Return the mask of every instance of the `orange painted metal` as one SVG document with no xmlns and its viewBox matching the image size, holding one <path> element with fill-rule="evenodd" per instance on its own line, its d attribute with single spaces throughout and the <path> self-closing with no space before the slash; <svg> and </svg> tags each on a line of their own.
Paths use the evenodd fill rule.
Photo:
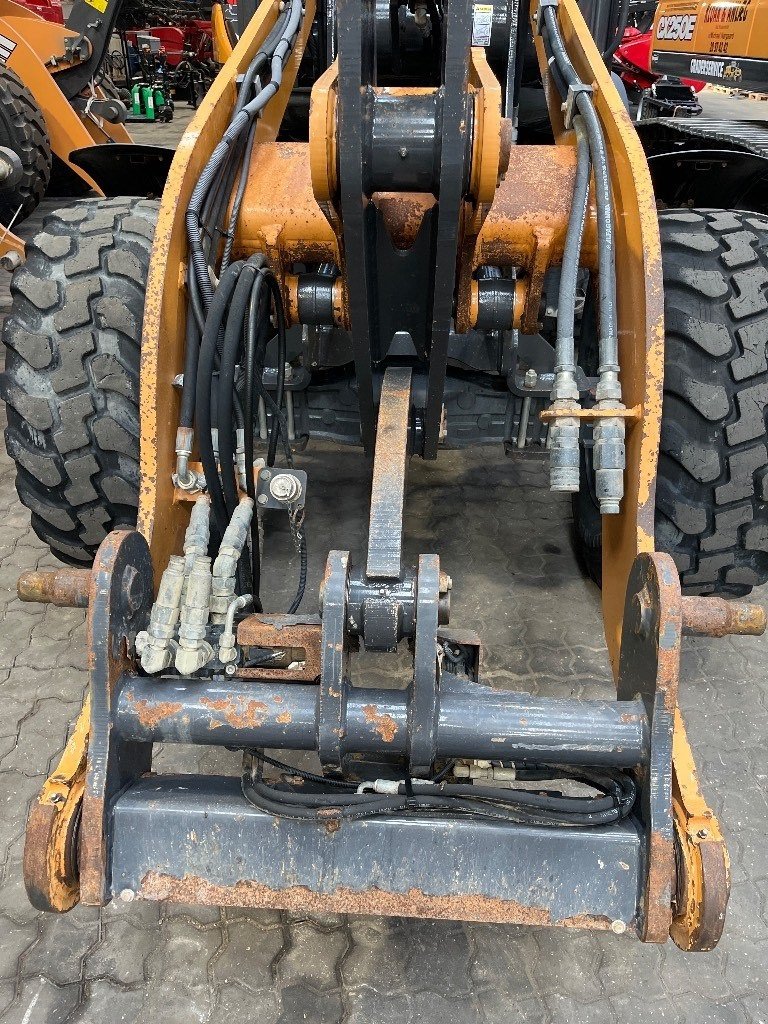
<svg viewBox="0 0 768 1024">
<path fill-rule="evenodd" d="M 34 13 L 9 0 L 0 0 L 0 31 L 16 45 L 7 61 L 7 66 L 15 71 L 33 95 L 43 114 L 50 139 L 52 151 L 90 188 L 100 195 L 104 195 L 94 180 L 84 171 L 68 159 L 73 151 L 96 144 L 133 141 L 123 124 L 114 124 L 77 113 L 57 85 L 55 79 L 58 70 L 71 66 L 65 55 L 65 39 L 78 39 L 78 34 L 60 25 L 46 21 Z M 97 86 L 93 95 L 101 99 L 104 93 Z"/>
<path fill-rule="evenodd" d="M 589 32 L 575 0 L 560 0 L 557 11 L 566 48 L 581 79 L 595 88 L 594 102 L 606 139 L 613 191 L 615 215 L 617 298 L 619 334 L 619 354 L 624 405 L 642 408 L 642 419 L 627 424 L 625 490 L 621 514 L 603 517 L 603 611 L 606 639 L 615 673 L 620 646 L 623 605 L 629 571 L 637 554 L 654 550 L 655 483 L 661 419 L 664 354 L 663 287 L 659 232 L 653 189 L 645 155 L 631 120 Z M 564 131 L 560 100 L 552 82 L 539 36 L 535 44 L 557 144 L 572 149 L 574 133 Z M 534 25 L 539 5 L 535 1 L 531 16 Z"/>
<path fill-rule="evenodd" d="M 247 67 L 275 23 L 279 10 L 278 0 L 263 0 L 225 65 L 213 83 L 178 146 L 170 171 L 160 208 L 147 284 L 142 339 L 140 400 L 141 446 L 141 476 L 138 527 L 148 541 L 157 580 L 172 553 L 179 550 L 188 520 L 188 502 L 176 502 L 171 478 L 175 463 L 174 440 L 178 419 L 178 398 L 172 382 L 183 366 L 186 295 L 184 285 L 187 255 L 185 212 L 199 175 L 228 124 L 236 97 L 236 79 Z M 308 1 L 299 37 L 284 72 L 282 88 L 267 107 L 257 129 L 257 147 L 274 141 L 303 54 L 314 13 L 314 2 Z"/>
<path fill-rule="evenodd" d="M 87 695 L 75 726 L 56 767 L 31 805 L 26 829 L 23 862 L 24 882 L 30 901 L 37 909 L 63 913 L 78 903 L 80 894 L 76 852 L 78 824 L 85 784 L 90 715 L 90 699 Z"/>
</svg>

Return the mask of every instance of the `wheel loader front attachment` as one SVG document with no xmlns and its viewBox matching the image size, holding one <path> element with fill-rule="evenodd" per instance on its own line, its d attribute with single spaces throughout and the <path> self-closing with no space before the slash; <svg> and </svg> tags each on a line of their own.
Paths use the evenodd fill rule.
<svg viewBox="0 0 768 1024">
<path fill-rule="evenodd" d="M 100 546 L 88 585 L 90 700 L 59 766 L 31 808 L 24 873 L 32 902 L 51 911 L 121 898 L 611 929 L 693 950 L 713 948 L 722 932 L 729 887 L 727 852 L 716 820 L 700 792 L 676 699 L 684 633 L 715 636 L 763 632 L 766 618 L 758 608 L 682 594 L 678 566 L 653 546 L 654 488 L 661 416 L 663 304 L 658 226 L 643 152 L 574 0 L 539 0 L 517 38 L 514 5 L 499 18 L 501 42 L 467 0 L 405 10 L 382 21 L 379 6 L 341 0 L 331 7 L 264 1 L 243 33 L 178 149 L 160 209 L 147 288 L 141 367 L 141 492 L 137 530 L 114 530 Z M 617 688 L 614 700 L 544 698 L 484 684 L 481 638 L 451 620 L 451 595 L 462 585 L 439 560 L 439 535 L 412 565 L 404 558 L 406 474 L 411 457 L 434 458 L 442 445 L 503 441 L 510 456 L 549 458 L 552 490 L 578 491 L 587 430 L 603 527 L 603 621 Z M 317 613 L 303 613 L 313 479 L 297 462 L 303 437 L 359 443 L 373 458 L 367 551 L 348 550 L 343 537 L 323 539 L 328 552 Z M 555 143 L 520 143 L 515 137 L 517 63 L 529 33 L 536 45 Z M 159 743 L 226 747 L 243 755 L 240 776 L 155 774 L 151 754 Z M 273 517 L 281 517 L 295 546 L 300 584 L 288 611 L 271 612 L 261 569 Z M 36 576 L 22 580 L 22 596 L 83 604 L 85 576 Z M 411 662 L 373 688 L 356 679 L 356 652 L 410 650 Z M 596 368 L 588 375 L 576 335 L 585 294 L 597 296 Z M 298 84 L 314 60 L 310 111 Z M 295 128 L 303 109 L 309 141 Z"/>
</svg>

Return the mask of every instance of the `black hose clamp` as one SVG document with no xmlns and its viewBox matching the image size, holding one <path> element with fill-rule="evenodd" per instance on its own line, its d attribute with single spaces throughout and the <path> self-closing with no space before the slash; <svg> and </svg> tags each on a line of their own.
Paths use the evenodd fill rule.
<svg viewBox="0 0 768 1024">
<path fill-rule="evenodd" d="M 577 97 L 581 94 L 592 96 L 594 89 L 590 84 L 580 83 L 573 83 L 569 85 L 565 103 L 563 107 L 564 117 L 564 126 L 566 130 L 570 130 L 573 125 L 573 120 L 578 112 L 576 105 Z"/>
<path fill-rule="evenodd" d="M 538 35 L 542 35 L 544 22 L 544 12 L 546 8 L 550 8 L 557 9 L 559 5 L 559 0 L 539 0 L 539 4 L 536 15 L 536 32 Z"/>
</svg>

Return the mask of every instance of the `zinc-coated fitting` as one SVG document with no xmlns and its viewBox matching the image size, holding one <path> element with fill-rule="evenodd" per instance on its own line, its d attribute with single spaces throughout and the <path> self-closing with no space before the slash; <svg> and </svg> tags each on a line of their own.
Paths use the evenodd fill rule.
<svg viewBox="0 0 768 1024">
<path fill-rule="evenodd" d="M 230 604 L 235 595 L 235 583 L 236 569 L 249 532 L 254 506 L 253 500 L 249 497 L 243 497 L 235 510 L 223 536 L 219 551 L 213 566 L 212 592 L 210 602 L 211 622 L 215 624 L 223 624 Z"/>
<path fill-rule="evenodd" d="M 557 492 L 573 493 L 579 491 L 580 475 L 580 455 L 579 444 L 580 430 L 579 419 L 574 416 L 558 416 L 553 421 L 550 428 L 549 444 L 550 452 L 550 490 Z M 552 410 L 574 411 L 579 408 L 578 402 L 571 399 L 558 399 L 552 403 Z"/>
<path fill-rule="evenodd" d="M 225 625 L 219 640 L 219 649 L 218 656 L 220 661 L 225 665 L 235 661 L 237 657 L 236 636 L 234 630 L 234 620 L 236 613 L 252 603 L 252 595 L 246 594 L 235 598 L 230 604 L 227 610 Z"/>
<path fill-rule="evenodd" d="M 207 494 L 199 496 L 193 505 L 188 526 L 185 535 L 183 547 L 186 577 L 191 573 L 196 558 L 207 555 L 210 536 L 210 499 Z"/>
<path fill-rule="evenodd" d="M 187 579 L 187 588 L 181 612 L 179 631 L 179 645 L 175 658 L 175 667 L 183 675 L 189 675 L 201 669 L 213 656 L 213 648 L 205 639 L 207 630 L 212 580 L 210 567 L 211 561 L 208 556 L 197 556 L 194 561 L 193 568 Z"/>
<path fill-rule="evenodd" d="M 179 618 L 179 612 L 185 576 L 184 571 L 184 557 L 173 555 L 170 559 L 161 579 L 156 600 L 152 607 L 148 629 L 136 635 L 136 648 L 143 670 L 149 674 L 155 674 L 167 668 L 172 663 L 175 644 L 173 639 Z"/>
<path fill-rule="evenodd" d="M 624 494 L 625 447 L 625 425 L 623 417 L 598 417 L 593 428 L 593 463 L 595 471 L 595 491 L 602 515 L 614 515 L 620 513 L 620 503 Z"/>
</svg>

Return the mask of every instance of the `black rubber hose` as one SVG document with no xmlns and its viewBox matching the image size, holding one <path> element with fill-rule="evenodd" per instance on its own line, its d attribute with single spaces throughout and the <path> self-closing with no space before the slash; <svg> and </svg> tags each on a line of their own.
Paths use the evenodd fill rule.
<svg viewBox="0 0 768 1024">
<path fill-rule="evenodd" d="M 227 518 L 230 519 L 238 503 L 238 487 L 234 461 L 235 449 L 233 442 L 233 402 L 235 387 L 235 372 L 243 338 L 243 327 L 254 277 L 258 272 L 256 268 L 246 263 L 238 277 L 227 312 L 218 379 L 217 424 L 218 428 L 219 460 Z"/>
<path fill-rule="evenodd" d="M 225 314 L 244 263 L 240 261 L 231 265 L 221 280 L 213 296 L 201 342 L 197 373 L 195 411 L 197 441 L 211 503 L 214 521 L 222 535 L 228 523 L 223 492 L 212 441 L 211 403 L 214 363 Z"/>
<path fill-rule="evenodd" d="M 244 155 L 240 163 L 238 186 L 233 203 L 228 225 L 220 272 L 224 272 L 231 261 L 231 257 L 234 244 L 235 234 L 246 187 L 256 133 L 257 122 L 255 120 L 251 126 L 247 140 Z"/>
<path fill-rule="evenodd" d="M 256 371 L 255 362 L 258 333 L 260 329 L 262 314 L 261 308 L 266 296 L 263 284 L 263 274 L 257 273 L 250 292 L 248 314 L 245 327 L 246 333 L 244 417 L 245 424 L 244 449 L 246 468 L 246 493 L 256 503 L 256 490 L 253 467 L 254 463 L 254 449 L 253 440 L 256 417 L 253 376 Z M 260 613 L 263 609 L 260 597 L 261 563 L 258 524 L 258 511 L 254 503 L 254 513 L 251 520 L 250 530 L 251 552 L 251 591 L 254 603 L 254 610 Z M 259 267 L 263 264 L 263 257 L 259 256 L 253 264 Z"/>
<path fill-rule="evenodd" d="M 576 106 L 583 119 L 588 138 L 594 175 L 598 228 L 599 323 L 601 367 L 618 370 L 618 356 L 614 234 L 611 185 L 606 146 L 601 126 L 591 97 L 583 91 L 576 96 Z M 550 51 L 567 87 L 582 84 L 566 50 L 554 9 L 548 6 L 544 11 L 546 34 L 545 45 Z"/>
<path fill-rule="evenodd" d="M 271 467 L 274 463 L 279 432 L 283 429 L 282 413 L 285 379 L 285 368 L 287 352 L 286 330 L 284 308 L 280 288 L 272 272 L 264 272 L 265 279 L 274 303 L 277 334 L 277 377 L 274 403 L 281 416 L 273 418 L 270 433 L 266 464 Z"/>
<path fill-rule="evenodd" d="M 610 66 L 613 56 L 621 42 L 628 24 L 630 9 L 630 0 L 620 0 L 620 6 L 616 30 L 613 39 L 602 55 L 607 66 Z"/>
<path fill-rule="evenodd" d="M 572 207 L 567 228 L 559 285 L 556 354 L 556 373 L 563 370 L 573 372 L 575 368 L 575 301 L 581 250 L 586 217 L 591 170 L 589 146 L 581 117 L 577 116 L 573 121 L 577 137 L 577 166 Z"/>
</svg>

